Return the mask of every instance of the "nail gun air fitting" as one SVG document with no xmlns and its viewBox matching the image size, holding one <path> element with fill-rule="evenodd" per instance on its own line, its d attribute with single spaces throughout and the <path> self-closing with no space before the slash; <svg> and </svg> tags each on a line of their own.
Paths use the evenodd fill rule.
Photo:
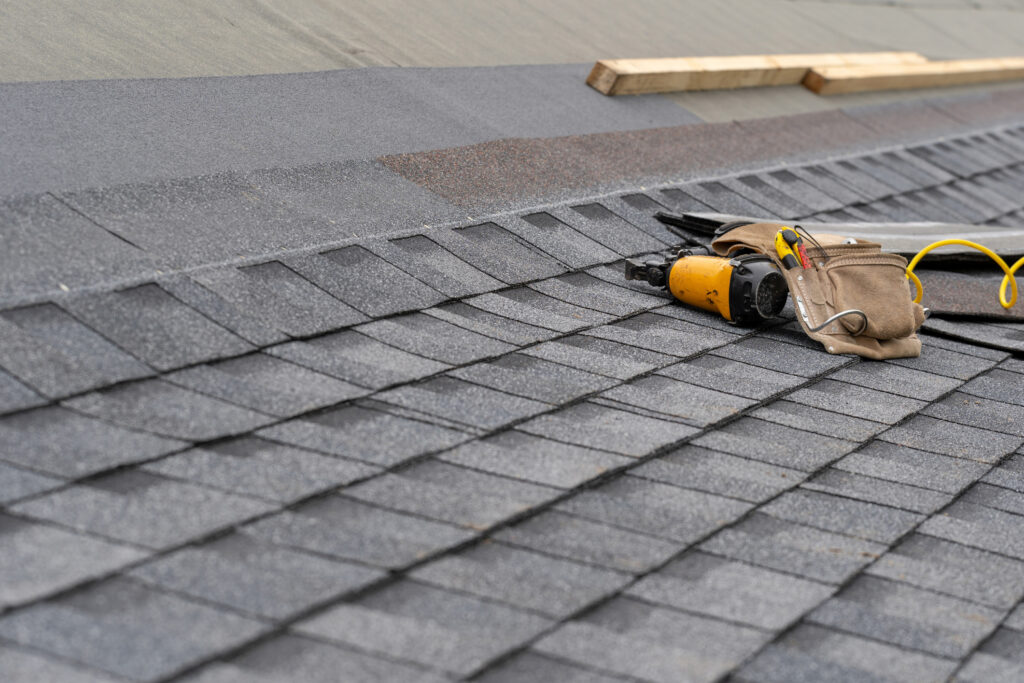
<svg viewBox="0 0 1024 683">
<path fill-rule="evenodd" d="M 632 259 L 626 260 L 625 277 L 629 280 L 643 280 L 656 287 L 665 287 L 677 299 L 687 304 L 720 314 L 728 321 L 741 325 L 752 325 L 776 316 L 784 307 L 788 293 L 786 282 L 769 257 L 756 253 L 731 258 L 693 253 L 695 249 L 681 249 L 670 257 L 642 262 Z"/>
</svg>

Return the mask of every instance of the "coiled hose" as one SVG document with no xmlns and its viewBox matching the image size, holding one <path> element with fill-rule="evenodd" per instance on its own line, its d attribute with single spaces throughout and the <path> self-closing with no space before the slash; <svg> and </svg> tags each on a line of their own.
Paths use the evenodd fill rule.
<svg viewBox="0 0 1024 683">
<path fill-rule="evenodd" d="M 988 256 L 1000 266 L 1004 273 L 1004 277 L 1001 283 L 999 291 L 999 302 L 1003 308 L 1009 309 L 1016 303 L 1018 292 L 1017 284 L 1014 276 L 1016 272 L 1024 263 L 1024 256 L 1011 267 L 998 255 L 990 249 L 980 244 L 971 241 L 960 239 L 947 239 L 932 243 L 917 253 L 906 268 L 906 277 L 913 282 L 916 290 L 914 302 L 920 303 L 923 295 L 923 286 L 920 280 L 913 270 L 924 256 L 931 251 L 944 246 L 955 245 L 966 246 L 980 251 Z M 1010 290 L 1010 296 L 1008 300 L 1006 294 L 1008 285 Z"/>
</svg>

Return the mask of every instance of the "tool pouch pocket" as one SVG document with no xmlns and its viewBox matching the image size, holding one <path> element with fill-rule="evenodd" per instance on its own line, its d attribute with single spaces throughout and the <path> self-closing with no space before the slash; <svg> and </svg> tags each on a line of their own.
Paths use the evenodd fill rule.
<svg viewBox="0 0 1024 683">
<path fill-rule="evenodd" d="M 858 316 L 843 317 L 838 321 L 851 333 L 883 340 L 905 337 L 914 333 L 916 326 L 914 306 L 905 274 L 906 260 L 899 255 L 882 253 L 878 250 L 867 251 L 863 249 L 844 250 L 842 245 L 825 248 L 822 271 L 824 284 L 832 289 L 831 298 L 826 294 L 836 313 L 844 310 L 855 309 L 862 311 L 867 317 L 866 327 Z"/>
</svg>

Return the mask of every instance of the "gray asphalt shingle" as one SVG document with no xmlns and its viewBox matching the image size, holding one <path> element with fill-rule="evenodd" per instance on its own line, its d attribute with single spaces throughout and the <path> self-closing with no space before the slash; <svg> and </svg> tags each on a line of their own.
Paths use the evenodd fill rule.
<svg viewBox="0 0 1024 683">
<path fill-rule="evenodd" d="M 451 447 L 469 438 L 468 434 L 356 405 L 338 408 L 303 419 L 295 419 L 257 431 L 257 435 L 266 439 L 325 453 L 363 461 L 376 465 L 391 466 L 426 453 Z"/>
<path fill-rule="evenodd" d="M 224 268 L 200 271 L 192 275 L 194 280 L 248 316 L 265 326 L 295 337 L 318 334 L 365 321 L 367 316 L 349 306 L 277 260 L 241 268 Z"/>
<path fill-rule="evenodd" d="M 197 441 L 244 433 L 273 422 L 274 418 L 263 413 L 259 413 L 183 388 L 162 380 L 150 380 L 125 385 L 67 400 L 64 405 L 75 410 L 130 428 L 165 436 Z"/>
<path fill-rule="evenodd" d="M 381 567 L 396 568 L 408 565 L 426 556 L 459 544 L 469 539 L 472 533 L 451 526 L 373 506 L 338 496 L 327 496 L 258 521 L 243 528 L 243 533 L 285 547 L 295 548 L 346 560 L 352 560 Z"/>
<path fill-rule="evenodd" d="M 484 362 L 453 370 L 449 374 L 460 379 L 519 396 L 554 404 L 562 404 L 609 387 L 615 384 L 615 380 L 561 364 L 548 361 L 533 355 L 516 353 L 505 355 L 492 361 Z"/>
<path fill-rule="evenodd" d="M 946 504 L 952 499 L 952 495 L 923 488 L 895 482 L 882 480 L 838 469 L 828 468 L 821 471 L 801 484 L 802 489 L 823 492 L 925 514 L 930 514 Z"/>
<path fill-rule="evenodd" d="M 548 501 L 562 494 L 558 489 L 492 475 L 437 461 L 430 460 L 393 474 L 384 475 L 346 489 L 343 493 L 349 497 L 391 509 L 407 512 L 480 530 Z"/>
<path fill-rule="evenodd" d="M 769 422 L 790 427 L 814 434 L 861 442 L 869 439 L 887 428 L 886 424 L 820 409 L 814 406 L 783 399 L 776 401 L 750 412 L 750 416 Z M 793 434 L 793 438 L 800 439 L 802 435 Z"/>
<path fill-rule="evenodd" d="M 992 508 L 962 501 L 958 501 L 937 515 L 932 516 L 919 527 L 919 533 L 934 536 L 966 545 L 1024 560 L 1024 540 L 1016 531 L 1020 522 L 1020 516 Z"/>
<path fill-rule="evenodd" d="M 422 383 L 407 385 L 378 394 L 376 398 L 383 402 L 412 410 L 427 416 L 431 415 L 470 426 L 488 430 L 499 428 L 509 423 L 527 418 L 550 409 L 549 404 L 504 393 L 482 386 L 451 377 L 441 377 L 428 380 Z"/>
<path fill-rule="evenodd" d="M 822 530 L 758 512 L 737 524 L 718 532 L 699 546 L 703 551 L 828 583 L 840 583 L 874 560 L 886 550 L 886 546 L 875 542 Z"/>
<path fill-rule="evenodd" d="M 87 592 L 74 594 L 52 602 L 44 602 L 0 619 L 0 637 L 125 677 L 148 681 L 164 677 L 223 651 L 237 646 L 265 631 L 267 625 L 175 596 L 158 592 L 126 579 L 112 579 Z"/>
<path fill-rule="evenodd" d="M 585 490 L 558 504 L 557 509 L 597 521 L 683 543 L 692 543 L 707 534 L 736 520 L 754 506 L 744 502 L 631 477 L 611 481 L 595 489 Z"/>
<path fill-rule="evenodd" d="M 555 442 L 515 430 L 508 430 L 488 438 L 472 441 L 437 455 L 440 460 L 509 477 L 561 488 L 572 488 L 604 474 L 611 469 L 621 468 L 632 461 L 628 458 L 610 453 Z"/>
<path fill-rule="evenodd" d="M 955 668 L 955 662 L 853 635 L 813 625 L 801 625 L 764 649 L 751 661 L 737 672 L 736 680 L 746 683 L 785 683 L 833 680 L 856 681 L 890 681 L 896 683 L 938 683 L 946 680 Z"/>
<path fill-rule="evenodd" d="M 488 543 L 434 561 L 409 573 L 411 578 L 426 583 L 496 601 L 558 619 L 566 617 L 624 587 L 632 579 L 628 574 L 588 566 L 567 560 L 553 558 L 527 550 L 496 543 Z"/>
<path fill-rule="evenodd" d="M 129 353 L 162 372 L 191 364 L 240 354 L 252 350 L 252 346 L 240 338 L 179 301 L 153 283 L 115 292 L 87 296 L 67 300 L 64 305 L 73 315 Z"/>
<path fill-rule="evenodd" d="M 646 605 L 630 599 L 617 599 L 577 620 L 568 622 L 537 642 L 533 647 L 538 651 L 594 668 L 648 681 L 674 683 L 681 680 L 712 681 L 726 673 L 763 645 L 769 636 L 756 630 L 678 611 Z"/>
<path fill-rule="evenodd" d="M 457 302 L 423 310 L 425 313 L 478 333 L 519 346 L 530 344 L 555 337 L 559 334 L 553 329 L 540 327 L 506 317 L 461 302 Z"/>
<path fill-rule="evenodd" d="M 272 355 L 354 384 L 374 389 L 410 381 L 446 370 L 450 365 L 412 354 L 370 338 L 357 332 L 349 330 L 321 337 L 305 342 L 294 342 L 269 348 L 265 351 Z"/>
<path fill-rule="evenodd" d="M 853 442 L 801 431 L 755 418 L 744 417 L 721 428 L 695 439 L 694 445 L 700 446 L 766 462 L 772 464 L 810 472 L 853 450 L 857 445 Z"/>
<path fill-rule="evenodd" d="M 0 370 L 0 414 L 19 411 L 41 406 L 47 403 L 46 399 L 4 370 Z"/>
<path fill-rule="evenodd" d="M 582 334 L 577 334 L 524 349 L 523 353 L 587 371 L 618 379 L 624 380 L 662 366 L 672 363 L 675 359 L 671 356 L 606 339 L 602 339 Z"/>
<path fill-rule="evenodd" d="M 808 621 L 944 657 L 964 657 L 983 638 L 994 629 L 1002 615 L 1000 611 L 962 600 L 921 590 L 907 585 L 866 576 L 859 578 L 808 616 Z"/>
<path fill-rule="evenodd" d="M 585 402 L 545 414 L 519 425 L 522 431 L 556 440 L 591 448 L 607 450 L 629 456 L 640 457 L 656 449 L 695 434 L 697 430 L 693 427 L 669 421 L 646 417 L 589 402 Z"/>
<path fill-rule="evenodd" d="M 495 290 L 503 286 L 502 282 L 465 262 L 424 235 L 415 235 L 408 237 L 390 240 L 382 248 L 374 245 L 375 250 L 393 265 L 413 275 L 431 287 L 452 298 L 458 298 Z"/>
<path fill-rule="evenodd" d="M 789 400 L 814 407 L 818 407 L 840 414 L 892 424 L 897 422 L 906 416 L 925 407 L 927 403 L 914 399 L 889 395 L 863 387 L 825 379 L 806 388 L 797 390 L 788 396 Z"/>
<path fill-rule="evenodd" d="M 493 536 L 502 542 L 539 551 L 549 555 L 555 555 L 626 572 L 639 573 L 665 561 L 679 550 L 678 545 L 655 537 L 636 533 L 554 510 L 549 510 L 499 531 Z"/>
<path fill-rule="evenodd" d="M 668 605 L 687 611 L 769 630 L 781 630 L 830 596 L 834 589 L 829 586 L 758 567 L 697 552 L 692 552 L 642 579 L 626 591 L 628 595 L 658 605 Z"/>
<path fill-rule="evenodd" d="M 203 546 L 187 547 L 131 570 L 130 576 L 140 581 L 203 601 L 224 605 L 248 614 L 275 619 L 285 619 L 318 604 L 375 582 L 385 576 L 384 572 L 348 563 L 326 559 L 302 552 L 257 542 L 251 535 L 233 534 Z"/>
<path fill-rule="evenodd" d="M 181 441 L 130 430 L 59 407 L 48 407 L 0 418 L 0 458 L 21 466 L 42 472 L 70 478 L 87 475 L 122 465 L 147 460 L 181 449 L 185 444 Z"/>
<path fill-rule="evenodd" d="M 924 515 L 828 494 L 804 490 L 796 490 L 784 494 L 758 510 L 766 514 L 826 530 L 890 544 L 924 519 Z"/>
<path fill-rule="evenodd" d="M 485 294 L 466 300 L 474 307 L 530 325 L 547 328 L 566 333 L 594 325 L 605 323 L 612 319 L 610 315 L 562 301 L 527 287 L 520 287 L 491 294 Z"/>
<path fill-rule="evenodd" d="M 566 267 L 538 249 L 529 246 L 507 230 L 493 223 L 485 223 L 453 230 L 436 230 L 431 232 L 431 237 L 457 256 L 483 272 L 508 284 L 517 284 L 560 274 L 566 271 Z"/>
<path fill-rule="evenodd" d="M 918 414 L 909 421 L 888 430 L 877 436 L 881 440 L 900 445 L 952 456 L 971 459 L 989 463 L 994 463 L 1024 443 L 1024 439 L 1018 437 L 946 421 Z"/>
<path fill-rule="evenodd" d="M 735 415 L 744 409 L 754 404 L 753 400 L 691 384 L 664 376 L 649 376 L 606 390 L 600 394 L 600 398 L 616 403 L 639 408 L 699 427 L 703 427 Z"/>
<path fill-rule="evenodd" d="M 207 447 L 189 450 L 144 466 L 144 470 L 242 495 L 257 497 L 282 503 L 290 503 L 313 494 L 367 477 L 380 471 L 378 468 L 358 462 L 330 457 L 308 450 L 284 445 L 253 437 L 243 438 L 212 444 Z"/>
<path fill-rule="evenodd" d="M 272 510 L 272 506 L 250 498 L 245 498 L 143 472 L 128 470 L 109 475 L 12 506 L 14 512 L 116 540 L 137 544 L 152 549 L 163 549 L 187 542 Z"/>
<path fill-rule="evenodd" d="M 0 677 L 6 680 L 17 681 L 58 681 L 62 683 L 114 683 L 115 679 L 94 670 L 86 670 L 82 665 L 60 662 L 44 654 L 34 653 L 6 645 L 0 645 Z"/>
<path fill-rule="evenodd" d="M 711 353 L 688 361 L 679 362 L 660 369 L 657 373 L 691 384 L 733 394 L 751 399 L 762 400 L 803 383 L 803 378 L 732 360 Z"/>
<path fill-rule="evenodd" d="M 551 622 L 545 618 L 498 604 L 433 588 L 408 580 L 404 580 L 351 602 L 342 604 L 298 624 L 294 629 L 302 633 L 460 674 L 469 674 L 497 656 L 535 636 L 550 626 Z"/>
<path fill-rule="evenodd" d="M 797 485 L 806 475 L 800 471 L 743 458 L 694 446 L 685 446 L 631 469 L 629 475 L 753 502 L 763 502 L 783 491 Z"/>
<path fill-rule="evenodd" d="M 279 417 L 289 417 L 365 395 L 370 391 L 349 383 L 269 355 L 259 353 L 179 371 L 166 376 L 167 381 L 234 404 Z"/>
<path fill-rule="evenodd" d="M 75 585 L 107 574 L 144 558 L 147 554 L 134 548 L 67 531 L 41 523 L 14 518 L 0 513 L 0 573 L 3 577 L 0 587 L 0 608 L 7 608 L 31 602 Z"/>
<path fill-rule="evenodd" d="M 945 399 L 931 404 L 922 412 L 927 415 L 949 421 L 1024 438 L 1024 406 L 1005 403 L 958 392 L 956 392 Z"/>
<path fill-rule="evenodd" d="M 64 480 L 35 473 L 0 462 L 0 505 L 4 505 L 22 498 L 55 488 L 64 484 Z"/>
<path fill-rule="evenodd" d="M 614 260 L 618 257 L 616 253 L 547 213 L 542 212 L 516 217 L 501 218 L 501 226 L 527 243 L 549 255 L 571 268 L 580 268 Z"/>
<path fill-rule="evenodd" d="M 357 328 L 359 332 L 387 344 L 415 354 L 454 365 L 460 365 L 491 356 L 498 356 L 513 350 L 513 346 L 422 313 L 412 313 L 362 325 Z"/>
<path fill-rule="evenodd" d="M 256 645 L 228 663 L 215 663 L 206 667 L 196 676 L 185 679 L 191 683 L 275 683 L 282 680 L 300 680 L 306 683 L 335 683 L 340 680 L 364 681 L 368 683 L 442 683 L 450 679 L 425 670 L 319 641 L 293 635 L 280 635 Z"/>
<path fill-rule="evenodd" d="M 988 465 L 970 460 L 941 455 L 881 441 L 875 441 L 833 463 L 834 468 L 886 480 L 893 481 L 950 493 L 957 493 L 978 479 L 989 469 Z"/>
</svg>

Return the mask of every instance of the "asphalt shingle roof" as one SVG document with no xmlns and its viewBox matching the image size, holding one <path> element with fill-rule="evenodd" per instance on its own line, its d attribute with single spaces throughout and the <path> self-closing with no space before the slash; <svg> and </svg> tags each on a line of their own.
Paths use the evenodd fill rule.
<svg viewBox="0 0 1024 683">
<path fill-rule="evenodd" d="M 245 261 L 183 266 L 152 277 L 119 280 L 7 306 L 0 320 L 0 679 L 225 681 L 331 677 L 349 680 L 707 680 L 780 681 L 865 678 L 988 680 L 1021 672 L 1024 634 L 1024 324 L 934 318 L 926 324 L 921 358 L 878 362 L 827 354 L 784 320 L 745 330 L 621 278 L 621 257 L 648 254 L 676 241 L 650 214 L 663 208 L 748 213 L 788 220 L 900 216 L 1021 225 L 1024 128 L 991 122 L 927 141 L 813 158 L 814 146 L 871 128 L 898 137 L 902 129 L 890 109 L 866 109 L 835 119 L 799 118 L 806 140 L 779 121 L 745 123 L 741 128 L 798 142 L 807 159 L 771 169 L 726 143 L 721 128 L 695 128 L 684 136 L 734 153 L 735 174 L 704 173 L 645 189 L 578 197 L 398 232 L 371 231 L 297 252 L 269 243 L 247 246 Z M 273 203 L 239 213 L 228 180 L 75 193 L 66 202 L 123 237 L 157 245 L 198 216 L 224 225 L 218 250 L 240 238 L 245 220 L 263 220 L 286 231 L 328 211 L 331 170 L 316 167 L 293 179 L 264 174 L 262 190 L 310 208 L 302 218 Z M 444 152 L 402 161 L 408 175 L 450 200 L 481 179 L 446 176 Z M 18 221 L 76 224 L 80 217 L 20 213 Z M 544 174 L 514 180 L 530 191 Z M 596 166 L 589 178 L 623 180 Z M 39 199 L 32 211 L 67 209 Z M 477 208 L 510 189 L 494 186 Z"/>
</svg>

